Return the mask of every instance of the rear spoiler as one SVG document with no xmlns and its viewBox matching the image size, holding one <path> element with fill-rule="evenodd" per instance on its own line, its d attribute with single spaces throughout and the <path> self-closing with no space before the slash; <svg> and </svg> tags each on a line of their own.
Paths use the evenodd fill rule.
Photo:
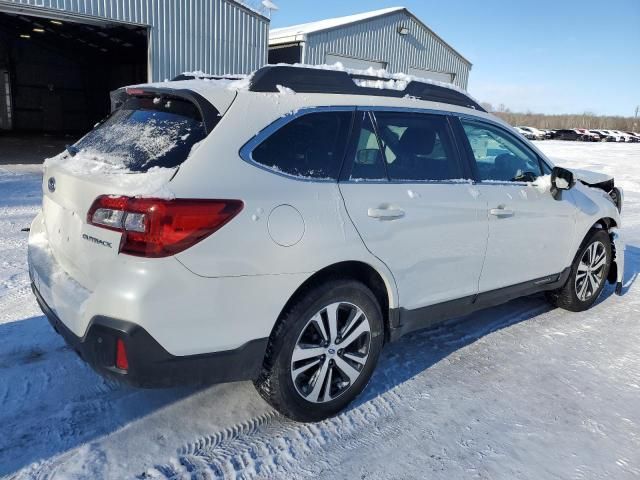
<svg viewBox="0 0 640 480">
<path fill-rule="evenodd" d="M 198 109 L 204 122 L 206 133 L 210 134 L 220 120 L 220 112 L 212 104 L 199 94 L 190 90 L 153 87 L 144 87 L 125 87 L 115 90 L 110 93 L 111 105 L 111 114 L 123 105 L 128 96 L 155 96 L 179 98 L 186 100 L 194 104 Z"/>
</svg>

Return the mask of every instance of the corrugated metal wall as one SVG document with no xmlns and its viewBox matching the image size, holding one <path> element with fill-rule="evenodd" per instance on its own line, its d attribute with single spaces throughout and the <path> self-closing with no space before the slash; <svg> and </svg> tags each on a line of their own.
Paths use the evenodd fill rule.
<svg viewBox="0 0 640 480">
<path fill-rule="evenodd" d="M 389 63 L 387 69 L 391 72 L 408 72 L 411 67 L 455 74 L 454 84 L 466 90 L 471 65 L 444 42 L 405 12 L 399 12 L 327 31 L 308 34 L 304 62 L 311 64 L 324 64 L 326 54 L 336 54 Z M 407 35 L 400 35 L 397 30 L 401 26 L 405 26 L 411 32 Z"/>
<path fill-rule="evenodd" d="M 150 80 L 159 81 L 171 78 L 185 71 L 201 70 L 213 74 L 248 73 L 264 65 L 267 59 L 267 52 L 269 20 L 236 2 L 227 0 L 8 0 L 0 0 L 0 11 L 3 6 L 33 8 L 40 12 L 49 9 L 57 12 L 95 17 L 104 19 L 150 26 Z"/>
</svg>

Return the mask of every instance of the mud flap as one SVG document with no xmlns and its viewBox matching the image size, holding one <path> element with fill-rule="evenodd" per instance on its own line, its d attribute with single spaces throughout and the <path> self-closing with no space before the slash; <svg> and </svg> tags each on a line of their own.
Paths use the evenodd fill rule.
<svg viewBox="0 0 640 480">
<path fill-rule="evenodd" d="M 617 228 L 611 228 L 609 232 L 614 249 L 613 263 L 615 263 L 616 271 L 616 278 L 611 280 L 616 282 L 615 292 L 617 295 L 621 295 L 623 286 L 624 276 L 624 262 L 625 246 Z"/>
</svg>

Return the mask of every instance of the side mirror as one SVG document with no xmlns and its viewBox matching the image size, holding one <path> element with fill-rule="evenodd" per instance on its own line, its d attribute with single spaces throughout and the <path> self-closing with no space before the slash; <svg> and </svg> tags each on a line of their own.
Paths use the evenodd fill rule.
<svg viewBox="0 0 640 480">
<path fill-rule="evenodd" d="M 551 177 L 551 193 L 555 200 L 559 200 L 561 196 L 561 191 L 571 189 L 575 184 L 575 178 L 573 173 L 569 170 L 559 167 L 554 167 Z"/>
</svg>

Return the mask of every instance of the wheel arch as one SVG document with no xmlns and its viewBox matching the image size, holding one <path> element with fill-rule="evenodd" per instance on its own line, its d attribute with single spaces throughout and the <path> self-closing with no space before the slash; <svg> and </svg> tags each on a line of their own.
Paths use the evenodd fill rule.
<svg viewBox="0 0 640 480">
<path fill-rule="evenodd" d="M 604 217 L 600 219 L 588 230 L 595 228 L 603 229 L 607 231 L 618 226 L 616 220 L 610 217 Z"/>
<path fill-rule="evenodd" d="M 619 252 L 617 253 L 612 231 L 611 230 L 619 227 L 618 223 L 614 218 L 608 217 L 603 217 L 599 219 L 584 232 L 583 232 L 578 249 L 579 250 L 592 230 L 603 230 L 609 233 L 609 236 L 611 240 L 611 247 L 613 252 L 613 256 L 607 280 L 610 284 L 616 283 L 618 270 Z"/>
<path fill-rule="evenodd" d="M 274 326 L 272 332 L 276 331 L 284 313 L 288 311 L 292 304 L 313 287 L 333 279 L 351 279 L 359 281 L 366 285 L 374 294 L 380 305 L 383 317 L 385 330 L 385 343 L 389 342 L 392 311 L 397 305 L 397 293 L 394 281 L 390 274 L 386 275 L 371 265 L 361 261 L 342 261 L 326 267 L 314 273 L 294 291 L 282 309 Z"/>
</svg>

